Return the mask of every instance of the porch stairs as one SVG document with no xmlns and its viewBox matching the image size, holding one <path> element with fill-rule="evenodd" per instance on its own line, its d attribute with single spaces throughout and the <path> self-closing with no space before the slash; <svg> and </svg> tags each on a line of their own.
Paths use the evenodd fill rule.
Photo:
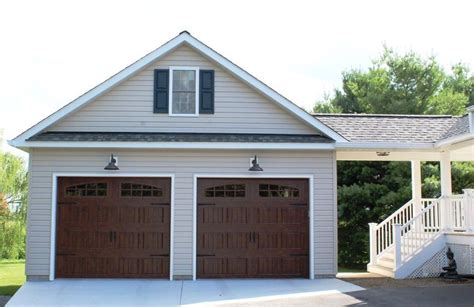
<svg viewBox="0 0 474 307">
<path fill-rule="evenodd" d="M 367 267 L 368 271 L 374 273 L 398 279 L 408 278 L 413 272 L 446 246 L 445 232 L 460 230 L 466 226 L 464 217 L 468 208 L 463 200 L 463 195 L 454 195 L 447 197 L 442 197 L 438 199 L 429 199 L 411 200 L 382 222 L 378 224 L 374 223 L 369 223 L 370 233 L 370 262 Z M 473 210 L 471 205 L 468 210 Z"/>
</svg>

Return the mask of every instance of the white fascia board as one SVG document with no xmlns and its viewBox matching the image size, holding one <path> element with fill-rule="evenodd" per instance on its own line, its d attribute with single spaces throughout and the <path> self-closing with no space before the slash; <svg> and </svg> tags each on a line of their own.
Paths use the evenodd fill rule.
<svg viewBox="0 0 474 307">
<path fill-rule="evenodd" d="M 349 143 L 335 143 L 336 149 L 345 150 L 364 150 L 368 149 L 379 150 L 383 151 L 384 150 L 395 150 L 399 149 L 408 150 L 417 150 L 421 149 L 430 150 L 434 150 L 433 144 L 419 143 L 382 143 L 384 142 L 377 143 L 363 142 L 357 143 L 351 142 Z"/>
<path fill-rule="evenodd" d="M 474 139 L 474 133 L 469 133 L 460 136 L 456 136 L 445 139 L 437 142 L 434 146 L 436 148 L 441 148 L 449 146 L 456 143 L 467 141 L 473 139 Z"/>
<path fill-rule="evenodd" d="M 334 143 L 245 143 L 223 142 L 57 142 L 59 141 L 51 142 L 31 142 L 9 141 L 9 145 L 19 148 L 121 148 L 166 149 L 268 149 L 291 150 L 334 150 Z"/>
<path fill-rule="evenodd" d="M 251 75 L 204 44 L 187 33 L 182 33 L 160 47 L 118 73 L 49 116 L 21 134 L 14 139 L 16 141 L 24 141 L 42 131 L 56 122 L 84 105 L 126 79 L 147 65 L 184 43 L 188 44 L 221 65 L 242 80 L 261 92 L 265 95 L 302 120 L 312 126 L 337 142 L 348 142 L 343 137 L 311 115 L 297 106 Z"/>
</svg>

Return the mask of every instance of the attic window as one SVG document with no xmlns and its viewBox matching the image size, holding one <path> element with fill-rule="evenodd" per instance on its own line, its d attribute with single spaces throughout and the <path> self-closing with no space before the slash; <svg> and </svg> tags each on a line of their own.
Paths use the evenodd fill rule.
<svg viewBox="0 0 474 307">
<path fill-rule="evenodd" d="M 191 67 L 170 67 L 170 82 L 169 101 L 171 102 L 170 115 L 189 116 L 194 116 L 198 115 L 199 107 L 198 103 L 199 91 L 199 68 Z"/>
</svg>

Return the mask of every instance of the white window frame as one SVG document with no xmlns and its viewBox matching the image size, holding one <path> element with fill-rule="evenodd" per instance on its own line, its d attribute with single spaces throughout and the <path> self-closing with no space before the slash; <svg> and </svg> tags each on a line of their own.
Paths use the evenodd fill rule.
<svg viewBox="0 0 474 307">
<path fill-rule="evenodd" d="M 198 116 L 199 114 L 199 67 L 179 66 L 172 66 L 170 67 L 169 68 L 169 116 Z M 173 113 L 173 74 L 175 70 L 195 71 L 195 82 L 196 80 L 195 89 L 195 113 L 193 114 L 179 114 Z"/>
</svg>

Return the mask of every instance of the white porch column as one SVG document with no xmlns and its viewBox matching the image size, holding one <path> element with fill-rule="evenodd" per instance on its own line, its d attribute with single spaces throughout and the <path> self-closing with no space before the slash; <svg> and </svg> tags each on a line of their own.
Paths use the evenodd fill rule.
<svg viewBox="0 0 474 307">
<path fill-rule="evenodd" d="M 422 209 L 423 209 L 421 205 L 422 193 L 422 187 L 421 168 L 421 164 L 419 160 L 412 160 L 411 163 L 411 178 L 412 196 L 414 207 L 414 215 L 418 214 Z"/>
<path fill-rule="evenodd" d="M 376 263 L 377 249 L 377 236 L 375 228 L 377 225 L 377 223 L 369 223 L 369 246 L 370 260 L 369 265 L 375 265 Z"/>
<path fill-rule="evenodd" d="M 450 205 L 449 198 L 452 194 L 451 164 L 449 152 L 441 152 L 440 169 L 441 192 L 440 213 L 440 227 L 442 231 L 449 231 L 452 225 L 450 225 L 452 220 L 450 215 L 451 211 Z"/>
<path fill-rule="evenodd" d="M 402 253 L 401 248 L 402 250 L 401 241 L 401 229 L 402 225 L 398 224 L 394 224 L 393 227 L 394 240 L 393 243 L 395 256 L 394 259 L 394 271 L 395 271 L 400 267 L 401 263 L 401 257 Z"/>
<path fill-rule="evenodd" d="M 464 194 L 463 197 L 463 201 L 464 203 L 463 208 L 463 212 L 465 227 L 467 232 L 474 232 L 474 189 L 463 189 Z"/>
<path fill-rule="evenodd" d="M 440 167 L 441 192 L 441 196 L 451 196 L 452 194 L 452 187 L 451 170 L 451 166 L 450 153 L 448 152 L 442 152 L 441 156 Z"/>
</svg>

